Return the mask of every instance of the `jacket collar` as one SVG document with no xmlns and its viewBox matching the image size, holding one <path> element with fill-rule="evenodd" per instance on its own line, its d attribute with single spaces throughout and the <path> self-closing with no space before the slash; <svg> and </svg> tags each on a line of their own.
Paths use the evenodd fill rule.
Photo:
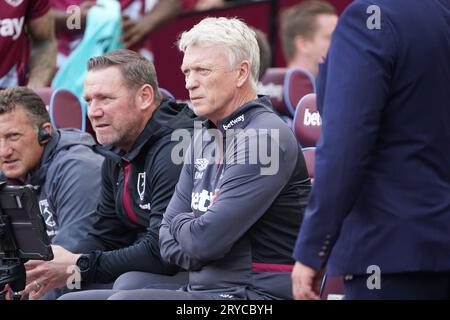
<svg viewBox="0 0 450 320">
<path fill-rule="evenodd" d="M 270 104 L 270 99 L 266 96 L 258 96 L 258 99 L 251 100 L 241 106 L 229 115 L 218 121 L 217 128 L 212 121 L 208 120 L 204 121 L 203 125 L 206 129 L 210 129 L 215 128 L 221 131 L 224 135 L 226 131 L 230 129 L 242 129 L 246 127 L 251 117 L 255 112 L 262 111 L 271 111 Z"/>
</svg>

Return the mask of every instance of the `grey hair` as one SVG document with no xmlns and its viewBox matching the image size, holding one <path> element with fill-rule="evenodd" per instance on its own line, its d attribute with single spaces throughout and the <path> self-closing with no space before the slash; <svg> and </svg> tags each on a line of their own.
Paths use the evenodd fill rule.
<svg viewBox="0 0 450 320">
<path fill-rule="evenodd" d="M 243 22 L 236 18 L 229 18 L 221 17 L 217 18 L 209 17 L 201 21 L 188 31 L 182 33 L 178 42 L 178 47 L 180 51 L 185 52 L 187 48 L 192 45 L 224 45 L 228 50 L 228 54 L 231 66 L 234 67 L 246 59 L 250 63 L 250 82 L 256 91 L 258 79 L 260 63 L 259 50 L 255 32 Z"/>
</svg>

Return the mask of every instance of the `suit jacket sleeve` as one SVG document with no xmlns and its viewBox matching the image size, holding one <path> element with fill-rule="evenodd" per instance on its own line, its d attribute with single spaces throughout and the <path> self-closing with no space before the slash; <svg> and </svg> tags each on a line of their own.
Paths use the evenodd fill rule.
<svg viewBox="0 0 450 320">
<path fill-rule="evenodd" d="M 299 235 L 294 253 L 295 259 L 315 269 L 320 269 L 325 265 L 332 247 L 338 237 L 342 223 L 357 199 L 364 175 L 380 130 L 380 118 L 389 93 L 391 76 L 394 66 L 395 50 L 396 44 L 390 22 L 381 9 L 381 29 L 369 29 L 367 21 L 371 14 L 365 13 L 370 3 L 358 2 L 350 5 L 343 14 L 334 33 L 327 60 L 322 68 L 327 74 L 326 79 L 321 79 L 326 89 L 323 93 L 319 87 L 318 91 L 322 96 L 317 99 L 323 101 L 322 120 L 323 118 L 322 135 L 318 143 L 316 158 L 316 174 L 310 200 Z"/>
</svg>

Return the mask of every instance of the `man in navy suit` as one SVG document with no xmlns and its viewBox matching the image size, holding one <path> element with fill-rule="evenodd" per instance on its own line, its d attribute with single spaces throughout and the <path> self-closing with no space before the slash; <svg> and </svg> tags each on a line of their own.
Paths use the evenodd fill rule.
<svg viewBox="0 0 450 320">
<path fill-rule="evenodd" d="M 318 104 L 323 120 L 322 136 L 317 149 L 315 182 L 294 253 L 297 262 L 292 275 L 294 296 L 298 299 L 318 299 L 318 289 L 325 266 L 328 275 L 345 275 L 345 297 L 351 299 L 450 299 L 450 41 L 450 2 L 446 0 L 362 0 L 353 2 L 344 12 L 334 33 L 328 58 L 319 70 Z"/>
</svg>

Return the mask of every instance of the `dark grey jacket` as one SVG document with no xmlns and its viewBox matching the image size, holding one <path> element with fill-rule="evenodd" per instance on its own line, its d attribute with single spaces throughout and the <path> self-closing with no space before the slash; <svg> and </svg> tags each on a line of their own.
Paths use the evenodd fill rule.
<svg viewBox="0 0 450 320">
<path fill-rule="evenodd" d="M 113 281 L 120 275 L 129 271 L 140 271 L 171 275 L 178 271 L 178 267 L 161 260 L 158 233 L 161 220 L 172 195 L 182 166 L 173 162 L 171 158 L 172 152 L 179 142 L 171 140 L 173 130 L 185 128 L 188 133 L 192 131 L 194 115 L 187 105 L 176 103 L 173 99 L 165 98 L 158 107 L 128 153 L 108 145 L 99 147 L 98 151 L 104 154 L 106 158 L 102 169 L 102 190 L 97 211 L 96 221 L 92 225 L 89 231 L 89 235 L 83 241 L 89 244 L 94 240 L 101 242 L 105 249 L 90 252 L 93 266 L 82 275 L 84 283 L 93 282 L 107 283 Z"/>
<path fill-rule="evenodd" d="M 264 97 L 245 104 L 229 116 L 219 122 L 216 133 L 220 132 L 223 136 L 223 148 L 215 149 L 216 145 L 211 138 L 213 124 L 207 120 L 203 129 L 196 132 L 191 148 L 191 153 L 187 155 L 175 192 L 164 215 L 160 230 L 161 253 L 163 258 L 190 271 L 188 291 L 221 293 L 221 297 L 242 299 L 255 298 L 291 298 L 290 271 L 294 262 L 291 256 L 311 186 L 302 153 L 292 132 L 270 108 L 270 101 Z M 272 163 L 264 167 L 264 154 L 266 145 L 272 146 Z M 240 136 L 236 129 L 244 130 L 246 137 Z M 253 143 L 253 147 L 245 147 L 246 140 Z M 255 161 L 255 152 L 259 153 L 259 160 Z M 223 149 L 223 156 L 216 153 Z M 218 195 L 214 201 L 216 191 Z"/>
<path fill-rule="evenodd" d="M 99 247 L 99 244 L 91 244 L 87 246 L 80 246 L 80 240 L 87 236 L 87 229 L 93 222 L 93 218 L 97 204 L 100 191 L 101 169 L 104 157 L 94 152 L 92 148 L 95 144 L 93 138 L 88 134 L 75 129 L 54 130 L 51 138 L 45 148 L 38 167 L 28 174 L 27 183 L 41 187 L 38 190 L 39 206 L 46 223 L 48 233 L 53 244 L 60 245 L 70 251 L 78 253 Z"/>
</svg>

